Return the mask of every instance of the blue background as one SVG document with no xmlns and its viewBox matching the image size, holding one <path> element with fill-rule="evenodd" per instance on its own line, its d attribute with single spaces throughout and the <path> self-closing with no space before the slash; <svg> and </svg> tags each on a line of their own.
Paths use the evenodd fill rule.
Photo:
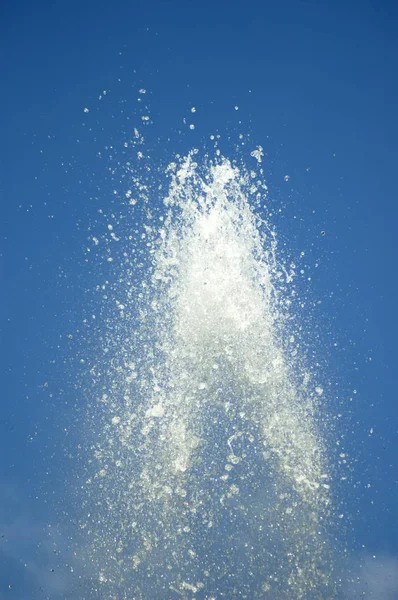
<svg viewBox="0 0 398 600">
<path fill-rule="evenodd" d="M 89 225 L 98 222 L 98 209 L 114 207 L 113 188 L 119 184 L 96 155 L 108 144 L 119 148 L 118 161 L 129 160 L 121 150 L 126 134 L 140 122 L 139 89 L 145 88 L 153 125 L 148 133 L 154 161 L 172 160 L 174 152 L 203 147 L 210 134 L 221 133 L 226 155 L 238 133 L 251 133 L 246 156 L 260 143 L 265 150 L 264 169 L 274 210 L 283 209 L 275 221 L 284 251 L 297 262 L 300 256 L 312 280 L 299 283 L 307 297 L 322 301 L 314 311 L 314 343 L 322 360 L 332 413 L 342 413 L 337 430 L 352 465 L 352 479 L 338 491 L 346 516 L 342 522 L 341 537 L 351 549 L 342 578 L 358 577 L 369 598 L 398 598 L 398 531 L 396 281 L 397 72 L 398 68 L 397 8 L 394 2 L 296 1 L 201 2 L 157 1 L 143 2 L 3 2 L 0 23 L 2 90 L 0 98 L 1 323 L 0 546 L 0 598 L 79 598 L 96 596 L 70 555 L 70 521 L 77 517 L 62 504 L 69 458 L 59 448 L 78 445 L 73 428 L 67 428 L 71 411 L 81 410 L 76 379 L 80 344 L 67 338 L 96 304 L 91 293 L 99 274 L 84 261 Z M 341 598 L 358 597 L 350 584 L 342 583 Z"/>
</svg>

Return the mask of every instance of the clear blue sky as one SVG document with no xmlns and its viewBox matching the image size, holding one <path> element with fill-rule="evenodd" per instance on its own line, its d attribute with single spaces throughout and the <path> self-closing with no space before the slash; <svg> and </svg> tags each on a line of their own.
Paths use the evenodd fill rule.
<svg viewBox="0 0 398 600">
<path fill-rule="evenodd" d="M 71 366 L 76 347 L 66 341 L 66 334 L 77 329 L 87 308 L 87 290 L 94 285 L 96 276 L 83 262 L 89 224 L 97 220 L 97 209 L 114 207 L 112 179 L 96 154 L 110 144 L 121 149 L 125 133 L 136 124 L 138 90 L 145 87 L 153 123 L 150 133 L 154 159 L 171 160 L 175 152 L 203 146 L 210 134 L 220 133 L 228 151 L 228 136 L 250 132 L 252 148 L 261 143 L 265 152 L 264 168 L 272 202 L 284 210 L 275 223 L 293 258 L 305 250 L 309 263 L 319 262 L 305 293 L 323 302 L 314 314 L 332 396 L 338 397 L 347 426 L 346 444 L 353 461 L 353 481 L 343 494 L 347 510 L 353 517 L 346 534 L 354 546 L 351 570 L 359 570 L 369 598 L 398 598 L 398 473 L 396 267 L 398 123 L 397 115 L 398 9 L 394 2 L 256 1 L 241 2 L 141 1 L 107 2 L 65 2 L 4 2 L 0 10 L 0 59 L 2 78 L 0 102 L 0 204 L 2 231 L 0 248 L 1 282 L 1 353 L 2 375 L 0 455 L 0 543 L 0 599 L 80 598 L 77 579 L 70 571 L 68 516 L 61 523 L 53 508 L 63 494 L 68 461 L 59 451 L 78 391 L 74 389 L 75 366 Z M 53 529 L 62 557 L 58 556 L 48 540 L 49 523 Z M 194 132 L 183 121 L 191 122 L 191 106 L 196 107 Z M 84 597 L 96 598 L 87 586 Z"/>
</svg>

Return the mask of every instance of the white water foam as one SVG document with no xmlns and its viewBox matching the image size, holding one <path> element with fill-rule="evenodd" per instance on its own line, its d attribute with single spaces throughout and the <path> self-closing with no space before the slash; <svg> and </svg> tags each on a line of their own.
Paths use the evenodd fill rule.
<svg viewBox="0 0 398 600">
<path fill-rule="evenodd" d="M 287 350 L 290 273 L 278 262 L 276 236 L 271 227 L 257 216 L 250 202 L 262 184 L 253 189 L 253 176 L 222 158 L 200 164 L 195 150 L 188 157 L 169 167 L 171 181 L 159 227 L 146 225 L 145 243 L 148 268 L 139 288 L 131 284 L 130 307 L 141 324 L 137 331 L 125 318 L 122 324 L 107 323 L 108 337 L 117 337 L 119 365 L 111 376 L 101 374 L 104 394 L 100 397 L 102 428 L 93 444 L 95 472 L 87 481 L 85 507 L 90 513 L 82 522 L 92 541 L 88 556 L 98 567 L 100 581 L 119 598 L 165 599 L 170 598 L 273 598 L 329 598 L 332 593 L 332 562 L 327 533 L 331 501 L 326 449 L 318 429 L 320 395 L 306 373 L 298 373 L 301 364 Z"/>
</svg>

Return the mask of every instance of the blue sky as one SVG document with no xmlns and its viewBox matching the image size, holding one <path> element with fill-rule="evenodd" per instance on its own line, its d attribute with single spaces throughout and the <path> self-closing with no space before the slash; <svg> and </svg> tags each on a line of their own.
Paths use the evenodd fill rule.
<svg viewBox="0 0 398 600">
<path fill-rule="evenodd" d="M 303 250 L 311 271 L 311 282 L 301 281 L 304 294 L 323 301 L 313 313 L 317 326 L 316 345 L 325 364 L 330 397 L 341 408 L 346 447 L 352 459 L 353 480 L 342 493 L 346 512 L 352 515 L 345 534 L 353 548 L 349 569 L 360 576 L 369 598 L 398 598 L 398 518 L 396 337 L 396 181 L 398 122 L 396 115 L 398 46 L 396 31 L 398 12 L 394 2 L 207 2 L 172 1 L 142 2 L 73 2 L 5 3 L 1 9 L 0 30 L 2 85 L 0 113 L 1 275 L 1 327 L 2 397 L 0 455 L 0 598 L 83 598 L 77 574 L 71 575 L 68 539 L 74 507 L 61 518 L 69 464 L 61 448 L 79 443 L 68 426 L 78 397 L 76 357 L 78 342 L 68 341 L 67 334 L 77 329 L 95 301 L 91 291 L 99 272 L 86 266 L 84 252 L 89 224 L 102 228 L 97 209 L 113 210 L 115 178 L 109 174 L 105 146 L 118 148 L 117 160 L 128 160 L 122 149 L 124 138 L 140 116 L 139 89 L 144 88 L 153 124 L 148 134 L 155 162 L 171 160 L 174 153 L 204 146 L 210 135 L 220 133 L 223 152 L 228 155 L 239 132 L 251 133 L 246 156 L 259 143 L 265 151 L 264 169 L 272 206 L 284 208 L 274 221 L 286 250 L 296 261 Z M 94 589 L 85 583 L 85 598 L 96 598 Z M 347 586 L 342 597 L 357 597 Z"/>
</svg>

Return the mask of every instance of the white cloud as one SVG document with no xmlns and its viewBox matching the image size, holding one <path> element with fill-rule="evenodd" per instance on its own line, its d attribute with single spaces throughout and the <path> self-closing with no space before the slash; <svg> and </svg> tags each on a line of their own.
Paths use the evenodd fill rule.
<svg viewBox="0 0 398 600">
<path fill-rule="evenodd" d="M 3 566 L 0 583 L 0 600 L 10 599 L 10 589 L 13 593 L 13 597 L 28 600 L 45 600 L 49 598 L 52 600 L 85 598 L 88 600 L 95 597 L 92 583 L 88 582 L 89 574 L 84 571 L 80 557 L 81 552 L 76 552 L 75 544 L 71 547 L 70 535 L 65 526 L 36 517 L 28 500 L 15 484 L 1 482 L 0 490 L 0 562 Z M 7 593 L 2 593 L 1 589 L 6 589 Z"/>
<path fill-rule="evenodd" d="M 358 560 L 347 576 L 343 585 L 343 596 L 344 600 L 354 600 L 366 598 L 378 600 L 398 600 L 398 556 L 393 556 L 385 554 L 380 555 L 365 555 Z"/>
</svg>

